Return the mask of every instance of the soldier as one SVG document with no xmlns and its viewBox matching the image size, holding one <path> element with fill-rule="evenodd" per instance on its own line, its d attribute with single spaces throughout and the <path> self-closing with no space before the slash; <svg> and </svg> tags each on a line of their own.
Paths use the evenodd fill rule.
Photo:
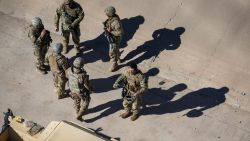
<svg viewBox="0 0 250 141">
<path fill-rule="evenodd" d="M 105 9 L 105 12 L 108 17 L 108 19 L 104 22 L 104 26 L 105 32 L 107 32 L 106 36 L 108 39 L 110 48 L 109 49 L 109 54 L 110 60 L 112 63 L 112 65 L 110 69 L 111 72 L 116 71 L 118 67 L 118 61 L 120 64 L 120 53 L 119 48 L 123 33 L 122 23 L 121 22 L 119 17 L 116 13 L 116 9 L 114 7 L 110 6 Z"/>
<path fill-rule="evenodd" d="M 36 60 L 36 65 L 37 71 L 38 71 L 43 74 L 47 73 L 46 72 L 46 70 L 44 66 L 45 57 L 49 46 L 52 41 L 51 37 L 50 36 L 50 32 L 44 28 L 44 26 L 41 19 L 38 17 L 34 17 L 31 22 L 31 24 L 29 28 L 29 31 L 28 36 L 31 40 L 33 44 L 34 50 L 34 55 L 36 56 L 37 62 Z"/>
<path fill-rule="evenodd" d="M 78 3 L 73 0 L 65 0 L 63 4 L 56 10 L 55 21 L 55 31 L 58 32 L 59 30 L 59 21 L 61 17 L 61 25 L 63 41 L 63 52 L 66 54 L 68 51 L 69 37 L 71 32 L 73 43 L 74 41 L 74 46 L 77 54 L 78 53 L 80 52 L 80 43 L 79 45 L 80 39 L 80 23 L 83 19 L 84 17 L 84 13 L 82 8 Z"/>
<path fill-rule="evenodd" d="M 82 117 L 87 109 L 89 105 L 90 99 L 90 94 L 93 93 L 93 89 L 91 85 L 89 80 L 89 76 L 83 67 L 84 63 L 83 59 L 80 57 L 78 57 L 74 60 L 73 65 L 73 66 L 67 70 L 69 82 L 69 87 L 71 92 L 71 96 L 74 101 L 74 107 L 76 111 L 76 119 L 82 121 L 83 121 Z"/>
<path fill-rule="evenodd" d="M 122 94 L 123 96 L 123 105 L 125 112 L 120 116 L 125 119 L 130 116 L 131 116 L 131 120 L 134 121 L 139 117 L 140 108 L 142 100 L 142 96 L 143 94 L 148 88 L 147 78 L 145 78 L 144 74 L 138 69 L 136 64 L 131 64 L 128 70 L 121 74 L 115 82 L 113 86 L 114 88 L 118 88 L 121 83 L 125 84 L 124 85 Z"/>
<path fill-rule="evenodd" d="M 49 54 L 47 58 L 53 75 L 54 77 L 54 83 L 56 90 L 57 96 L 58 94 L 58 99 L 61 99 L 65 97 L 66 95 L 65 93 L 64 95 L 65 89 L 65 85 L 67 81 L 66 75 L 65 71 L 69 68 L 68 60 L 65 56 L 61 54 L 63 47 L 64 46 L 60 43 L 56 43 L 53 48 L 53 52 L 50 54 Z"/>
</svg>

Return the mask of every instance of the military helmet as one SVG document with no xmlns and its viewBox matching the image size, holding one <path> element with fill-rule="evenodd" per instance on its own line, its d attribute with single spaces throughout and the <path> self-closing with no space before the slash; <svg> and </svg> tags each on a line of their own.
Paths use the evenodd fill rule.
<svg viewBox="0 0 250 141">
<path fill-rule="evenodd" d="M 64 0 L 65 5 L 66 4 L 68 4 L 74 1 L 72 0 Z"/>
<path fill-rule="evenodd" d="M 53 48 L 53 50 L 56 54 L 60 54 L 62 51 L 63 47 L 62 43 L 56 43 Z"/>
<path fill-rule="evenodd" d="M 111 17 L 114 16 L 115 12 L 116 14 L 116 9 L 112 6 L 110 6 L 106 8 L 105 11 L 106 15 Z"/>
<path fill-rule="evenodd" d="M 84 63 L 84 62 L 83 58 L 79 57 L 78 57 L 74 60 L 73 65 L 75 68 L 79 68 L 83 67 Z"/>
<path fill-rule="evenodd" d="M 42 26 L 43 25 L 42 22 L 41 18 L 37 17 L 35 17 L 31 20 L 31 24 L 35 27 L 37 28 Z"/>
</svg>

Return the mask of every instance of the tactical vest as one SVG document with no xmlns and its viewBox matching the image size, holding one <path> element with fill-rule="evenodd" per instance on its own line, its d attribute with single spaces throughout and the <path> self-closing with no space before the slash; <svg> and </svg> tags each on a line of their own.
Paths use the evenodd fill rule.
<svg viewBox="0 0 250 141">
<path fill-rule="evenodd" d="M 63 4 L 61 8 L 62 18 L 62 23 L 68 25 L 72 24 L 77 17 L 78 16 L 77 14 L 77 10 L 79 9 L 75 3 L 74 5 L 76 6 L 72 9 L 66 9 L 66 6 Z"/>
<path fill-rule="evenodd" d="M 41 32 L 42 32 L 44 28 L 43 26 L 40 28 L 35 28 L 34 26 L 30 25 L 30 29 L 28 35 L 28 36 L 30 39 L 33 35 L 36 39 L 37 40 L 41 34 Z M 35 42 L 35 45 L 39 46 L 44 45 L 49 45 L 52 41 L 50 34 L 50 32 L 46 30 L 46 34 L 43 36 L 45 36 L 43 40 L 41 41 L 43 42 Z"/>
<path fill-rule="evenodd" d="M 141 85 L 140 85 L 143 80 L 143 76 L 142 72 L 138 72 L 136 75 L 132 75 L 128 70 L 125 74 L 126 79 L 127 83 L 125 87 L 126 89 L 132 92 L 137 92 L 141 87 Z"/>
<path fill-rule="evenodd" d="M 68 75 L 68 79 L 70 91 L 73 93 L 79 94 L 85 92 L 83 91 L 87 89 L 84 86 L 84 80 L 86 76 L 87 78 L 86 72 L 84 71 L 78 74 L 76 74 L 73 72 L 73 68 L 69 68 Z"/>
<path fill-rule="evenodd" d="M 108 19 L 105 26 L 108 28 L 111 28 L 113 31 L 112 26 L 111 24 L 115 21 L 118 20 L 120 24 L 121 24 L 121 23 L 120 19 L 118 15 L 116 15 L 110 19 Z M 121 27 L 122 28 L 122 24 Z M 120 29 L 122 30 L 124 29 Z M 121 36 L 121 35 L 120 34 L 120 36 Z"/>
</svg>

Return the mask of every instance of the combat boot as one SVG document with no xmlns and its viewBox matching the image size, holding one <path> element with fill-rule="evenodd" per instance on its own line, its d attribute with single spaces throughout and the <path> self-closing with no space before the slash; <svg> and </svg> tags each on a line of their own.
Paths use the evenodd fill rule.
<svg viewBox="0 0 250 141">
<path fill-rule="evenodd" d="M 81 117 L 84 115 L 80 114 L 77 114 L 76 119 L 82 122 L 85 120 Z"/>
<path fill-rule="evenodd" d="M 125 111 L 127 112 L 122 113 L 120 116 L 124 119 L 129 117 L 129 115 L 130 117 L 132 113 L 129 111 Z"/>
<path fill-rule="evenodd" d="M 40 68 L 36 68 L 36 71 L 42 74 L 46 74 L 46 71 Z"/>
<path fill-rule="evenodd" d="M 117 62 L 114 62 L 109 70 L 111 72 L 113 72 L 117 70 L 118 69 L 118 65 Z"/>
<path fill-rule="evenodd" d="M 69 97 L 69 96 L 65 94 L 60 94 L 62 95 L 58 95 L 58 99 L 62 99 L 68 97 Z"/>
<path fill-rule="evenodd" d="M 140 115 L 136 114 L 133 113 L 131 117 L 131 121 L 134 121 L 140 117 L 138 116 Z"/>
</svg>

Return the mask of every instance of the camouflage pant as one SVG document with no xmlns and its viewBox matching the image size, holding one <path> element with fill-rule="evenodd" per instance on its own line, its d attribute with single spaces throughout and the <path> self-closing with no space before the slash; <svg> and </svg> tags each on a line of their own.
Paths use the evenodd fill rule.
<svg viewBox="0 0 250 141">
<path fill-rule="evenodd" d="M 121 37 L 117 37 L 115 43 L 110 44 L 109 55 L 111 63 L 112 62 L 116 63 L 120 58 L 120 53 L 119 49 L 121 40 Z"/>
<path fill-rule="evenodd" d="M 142 98 L 140 97 L 139 97 L 135 98 L 135 99 L 132 103 L 128 102 L 124 99 L 123 100 L 123 106 L 125 111 L 128 111 L 133 113 L 134 114 L 139 114 L 140 110 L 140 107 L 142 102 Z"/>
<path fill-rule="evenodd" d="M 83 116 L 89 105 L 90 101 L 91 98 L 88 96 L 84 96 L 86 95 L 73 93 L 72 92 L 71 96 L 74 101 L 74 107 L 76 111 L 77 116 Z"/>
<path fill-rule="evenodd" d="M 65 87 L 67 80 L 65 74 L 65 73 L 58 74 L 56 73 L 57 74 L 53 74 L 54 78 L 54 84 L 56 88 L 57 92 L 57 94 L 58 96 L 63 95 L 65 91 Z"/>
<path fill-rule="evenodd" d="M 45 45 L 40 47 L 35 47 L 34 50 L 34 54 L 36 57 L 36 66 L 39 70 L 40 69 L 43 67 L 45 61 L 45 57 L 47 52 L 47 46 Z"/>
<path fill-rule="evenodd" d="M 62 30 L 62 34 L 63 42 L 64 47 L 67 47 L 69 43 L 69 38 L 71 33 L 72 37 L 72 39 L 74 43 L 74 47 L 78 48 L 80 45 L 79 46 L 80 40 L 80 33 L 81 35 L 80 30 L 80 29 L 81 28 L 77 27 L 73 30 Z"/>
</svg>

